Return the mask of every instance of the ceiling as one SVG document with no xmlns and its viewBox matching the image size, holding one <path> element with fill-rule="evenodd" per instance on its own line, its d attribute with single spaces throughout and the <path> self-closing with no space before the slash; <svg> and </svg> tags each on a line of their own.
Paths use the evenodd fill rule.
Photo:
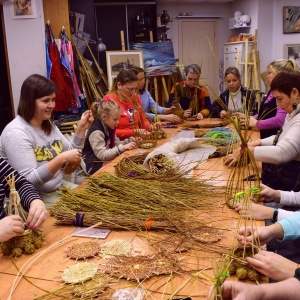
<svg viewBox="0 0 300 300">
<path fill-rule="evenodd" d="M 225 3 L 236 2 L 239 0 L 157 0 L 157 3 Z"/>
</svg>

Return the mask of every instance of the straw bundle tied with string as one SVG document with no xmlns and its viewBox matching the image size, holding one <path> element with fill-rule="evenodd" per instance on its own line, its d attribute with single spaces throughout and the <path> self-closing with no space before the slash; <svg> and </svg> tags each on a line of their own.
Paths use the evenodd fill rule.
<svg viewBox="0 0 300 300">
<path fill-rule="evenodd" d="M 196 209 L 205 211 L 216 205 L 217 202 L 222 196 L 225 190 L 221 187 L 215 187 L 207 185 L 199 180 L 188 178 L 168 183 L 167 190 L 164 182 L 155 180 L 149 180 L 145 189 L 145 180 L 129 180 L 121 178 L 111 174 L 101 173 L 98 178 L 87 178 L 87 185 L 82 189 L 78 190 L 62 189 L 60 200 L 50 208 L 50 212 L 57 220 L 57 224 L 72 224 L 78 226 L 89 226 L 94 224 L 99 221 L 102 221 L 101 227 L 106 228 L 131 229 L 145 230 L 146 229 L 161 230 L 165 229 L 176 230 L 176 226 L 168 219 L 168 215 L 173 219 L 189 221 L 191 217 L 187 214 Z M 195 225 L 197 228 L 197 222 L 195 219 Z"/>
<path fill-rule="evenodd" d="M 42 233 L 39 229 L 33 230 L 27 228 L 21 236 L 17 236 L 5 242 L 1 242 L 1 252 L 5 255 L 11 255 L 14 257 L 19 257 L 24 253 L 28 254 L 32 254 L 35 250 L 42 247 L 43 243 L 43 238 Z M 14 215 L 12 214 L 19 215 L 22 219 L 25 224 L 26 224 L 27 215 L 24 210 L 21 204 L 19 195 L 15 187 L 15 176 L 13 172 L 10 177 L 5 178 L 10 188 L 10 192 L 9 197 L 10 198 L 8 206 L 8 215 Z"/>
</svg>

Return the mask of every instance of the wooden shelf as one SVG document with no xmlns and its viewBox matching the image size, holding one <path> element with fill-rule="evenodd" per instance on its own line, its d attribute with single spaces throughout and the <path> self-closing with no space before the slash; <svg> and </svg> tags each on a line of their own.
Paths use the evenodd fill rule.
<svg viewBox="0 0 300 300">
<path fill-rule="evenodd" d="M 208 16 L 210 15 L 206 16 L 199 16 L 195 15 L 189 16 L 182 16 L 178 15 L 176 18 L 180 19 L 185 18 L 189 19 L 190 18 L 222 18 L 222 16 Z"/>
</svg>

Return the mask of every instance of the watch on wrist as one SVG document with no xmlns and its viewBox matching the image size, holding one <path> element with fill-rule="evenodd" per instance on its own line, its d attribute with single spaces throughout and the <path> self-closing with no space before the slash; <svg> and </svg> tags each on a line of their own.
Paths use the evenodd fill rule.
<svg viewBox="0 0 300 300">
<path fill-rule="evenodd" d="M 276 223 L 278 218 L 278 208 L 274 208 L 274 211 L 272 221 L 274 223 Z"/>
<path fill-rule="evenodd" d="M 300 281 L 300 268 L 298 267 L 299 265 L 298 263 L 296 270 L 295 269 L 295 273 L 294 277 Z"/>
</svg>

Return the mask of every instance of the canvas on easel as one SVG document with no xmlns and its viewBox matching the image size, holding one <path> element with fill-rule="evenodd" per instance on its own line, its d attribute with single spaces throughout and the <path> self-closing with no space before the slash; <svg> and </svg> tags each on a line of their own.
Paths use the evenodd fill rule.
<svg viewBox="0 0 300 300">
<path fill-rule="evenodd" d="M 134 43 L 130 44 L 130 50 L 138 50 L 143 51 L 144 59 L 144 67 L 147 78 L 148 77 L 171 75 L 176 72 L 176 65 L 173 46 L 173 43 L 168 41 L 169 42 L 160 42 L 138 43 Z"/>
</svg>

